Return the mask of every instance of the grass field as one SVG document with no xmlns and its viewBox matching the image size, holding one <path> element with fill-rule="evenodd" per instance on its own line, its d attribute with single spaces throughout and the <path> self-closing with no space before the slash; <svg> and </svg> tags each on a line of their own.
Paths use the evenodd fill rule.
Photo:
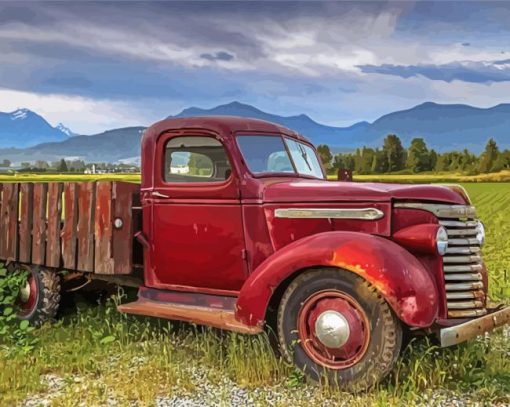
<svg viewBox="0 0 510 407">
<path fill-rule="evenodd" d="M 453 182 L 460 183 L 473 183 L 496 182 L 510 182 L 510 171 L 502 171 L 497 173 L 482 174 L 476 175 L 466 175 L 459 173 L 445 172 L 447 173 L 430 173 L 408 174 L 386 174 L 364 175 L 354 175 L 354 180 L 364 182 L 383 182 L 406 183 L 449 183 Z M 336 180 L 336 175 L 332 175 L 327 178 L 331 180 Z"/>
<path fill-rule="evenodd" d="M 500 330 L 491 335 L 452 349 L 440 349 L 425 340 L 415 341 L 406 350 L 390 377 L 376 389 L 364 394 L 353 395 L 329 388 L 305 383 L 301 375 L 271 352 L 266 336 L 248 337 L 159 320 L 120 315 L 115 310 L 115 304 L 111 301 L 105 306 L 92 306 L 77 295 L 75 308 L 69 307 L 66 314 L 53 325 L 47 325 L 37 332 L 39 343 L 34 351 L 27 355 L 17 354 L 8 347 L 0 347 L 0 406 L 52 404 L 56 406 L 137 405 L 276 405 L 280 406 L 339 405 L 353 406 L 388 405 L 506 405 L 510 404 L 510 330 Z M 464 183 L 488 231 L 484 256 L 490 272 L 490 296 L 495 300 L 510 301 L 510 211 L 510 183 Z"/>
</svg>

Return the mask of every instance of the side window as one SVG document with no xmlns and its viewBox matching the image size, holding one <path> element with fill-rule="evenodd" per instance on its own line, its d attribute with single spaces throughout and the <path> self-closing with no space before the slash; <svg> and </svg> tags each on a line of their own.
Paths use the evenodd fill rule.
<svg viewBox="0 0 510 407">
<path fill-rule="evenodd" d="M 164 181 L 169 182 L 193 183 L 202 182 L 220 182 L 229 178 L 231 174 L 231 167 L 227 156 L 223 146 L 219 141 L 211 137 L 176 137 L 169 140 L 165 146 L 164 175 Z"/>
</svg>

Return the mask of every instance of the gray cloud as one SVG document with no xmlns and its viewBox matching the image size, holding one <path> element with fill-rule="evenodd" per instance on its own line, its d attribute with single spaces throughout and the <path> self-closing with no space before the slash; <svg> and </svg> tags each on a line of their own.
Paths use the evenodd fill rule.
<svg viewBox="0 0 510 407">
<path fill-rule="evenodd" d="M 365 73 L 374 73 L 398 76 L 406 79 L 413 77 L 422 76 L 432 80 L 438 80 L 447 82 L 451 82 L 455 80 L 474 83 L 485 83 L 510 81 L 510 58 L 509 60 L 493 61 L 480 61 L 473 62 L 467 61 L 459 62 L 455 62 L 439 65 L 428 64 L 412 65 L 397 65 L 385 64 L 377 66 L 373 65 L 365 65 L 359 67 Z"/>
<path fill-rule="evenodd" d="M 200 58 L 205 59 L 211 61 L 230 61 L 234 59 L 234 55 L 224 51 L 220 51 L 213 54 L 209 53 L 204 53 L 200 55 Z"/>
</svg>

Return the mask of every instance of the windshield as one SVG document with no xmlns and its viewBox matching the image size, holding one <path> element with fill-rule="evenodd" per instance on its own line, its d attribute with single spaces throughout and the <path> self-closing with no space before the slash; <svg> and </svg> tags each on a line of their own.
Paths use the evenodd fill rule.
<svg viewBox="0 0 510 407">
<path fill-rule="evenodd" d="M 278 136 L 250 135 L 237 136 L 237 141 L 242 154 L 251 172 L 255 174 L 274 173 L 285 173 L 305 175 L 323 179 L 324 177 L 321 167 L 315 152 L 311 147 L 305 144 L 291 139 Z"/>
</svg>

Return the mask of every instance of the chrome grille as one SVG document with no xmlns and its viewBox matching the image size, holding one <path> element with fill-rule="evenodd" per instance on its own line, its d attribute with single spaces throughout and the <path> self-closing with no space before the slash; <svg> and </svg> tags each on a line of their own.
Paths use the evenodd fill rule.
<svg viewBox="0 0 510 407">
<path fill-rule="evenodd" d="M 443 257 L 443 266 L 448 316 L 450 318 L 459 318 L 474 317 L 486 314 L 485 305 L 486 301 L 485 288 L 483 284 L 481 271 L 483 268 L 479 242 L 476 238 L 478 222 L 474 218 L 474 214 L 467 214 L 472 215 L 473 219 L 453 219 L 449 217 L 439 218 L 439 222 L 447 231 L 449 239 L 447 252 Z"/>
</svg>

